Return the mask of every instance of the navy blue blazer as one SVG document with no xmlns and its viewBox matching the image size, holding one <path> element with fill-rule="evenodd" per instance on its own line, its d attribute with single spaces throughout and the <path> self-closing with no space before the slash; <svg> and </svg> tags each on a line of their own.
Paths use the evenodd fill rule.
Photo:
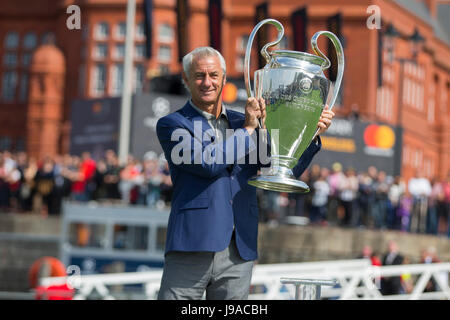
<svg viewBox="0 0 450 320">
<path fill-rule="evenodd" d="M 248 157 L 257 147 L 244 128 L 245 114 L 227 109 L 227 115 L 230 126 L 237 133 L 223 140 L 220 149 L 225 160 L 230 154 L 234 164 L 226 164 L 230 161 L 205 161 L 200 158 L 202 154 L 214 156 L 219 154 L 218 149 L 210 151 L 211 139 L 194 139 L 194 132 L 200 133 L 198 124 L 201 124 L 201 133 L 207 134 L 212 130 L 206 119 L 191 106 L 189 101 L 184 107 L 158 120 L 156 129 L 158 138 L 168 163 L 173 184 L 173 193 L 167 235 L 165 252 L 174 251 L 206 251 L 215 252 L 222 251 L 229 245 L 234 227 L 237 247 L 241 257 L 246 260 L 257 260 L 258 210 L 256 192 L 256 188 L 248 184 L 247 180 L 256 174 L 261 167 L 261 163 L 249 164 Z M 320 137 L 319 144 L 311 143 L 293 169 L 294 175 L 298 178 L 310 163 L 313 157 L 321 148 Z M 186 160 L 180 164 L 180 157 Z M 176 161 L 171 156 L 177 155 Z M 244 157 L 246 162 L 241 164 Z"/>
</svg>

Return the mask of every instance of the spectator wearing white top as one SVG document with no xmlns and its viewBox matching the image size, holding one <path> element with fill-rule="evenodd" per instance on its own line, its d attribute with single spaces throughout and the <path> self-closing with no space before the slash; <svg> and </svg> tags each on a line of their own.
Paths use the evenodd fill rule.
<svg viewBox="0 0 450 320">
<path fill-rule="evenodd" d="M 426 227 L 426 219 L 428 200 L 432 190 L 430 182 L 427 178 L 423 177 L 419 171 L 416 171 L 415 177 L 411 178 L 408 183 L 408 187 L 409 191 L 413 198 L 413 207 L 411 215 L 410 224 L 410 232 L 425 233 Z"/>
</svg>

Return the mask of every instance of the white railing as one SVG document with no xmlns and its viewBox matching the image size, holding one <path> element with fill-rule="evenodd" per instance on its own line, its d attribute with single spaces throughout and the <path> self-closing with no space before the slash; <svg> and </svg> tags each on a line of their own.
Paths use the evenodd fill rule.
<svg viewBox="0 0 450 320">
<path fill-rule="evenodd" d="M 295 286 L 281 283 L 280 278 L 327 280 L 336 280 L 338 285 L 334 287 L 322 287 L 321 292 L 321 299 L 408 299 L 412 300 L 423 299 L 445 299 L 450 300 L 450 292 L 448 278 L 450 270 L 450 263 L 420 264 L 376 267 L 371 265 L 369 260 L 359 259 L 355 260 L 344 260 L 317 262 L 255 265 L 252 278 L 252 285 L 249 299 L 275 300 L 280 299 L 293 299 L 296 295 Z M 89 275 L 49 278 L 41 278 L 41 285 L 48 286 L 54 284 L 67 283 L 76 289 L 75 299 L 86 299 L 95 295 L 102 299 L 115 299 L 119 297 L 111 289 L 115 286 L 143 284 L 141 295 L 142 299 L 155 299 L 159 288 L 162 272 L 161 270 L 142 272 Z M 380 291 L 379 282 L 380 277 L 400 276 L 404 274 L 410 274 L 412 278 L 417 278 L 410 293 L 398 295 L 383 296 Z M 429 280 L 434 279 L 439 291 L 423 292 Z"/>
</svg>

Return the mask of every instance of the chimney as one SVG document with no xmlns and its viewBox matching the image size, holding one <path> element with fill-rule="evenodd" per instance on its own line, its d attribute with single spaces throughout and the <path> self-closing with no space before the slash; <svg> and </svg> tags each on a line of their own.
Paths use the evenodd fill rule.
<svg viewBox="0 0 450 320">
<path fill-rule="evenodd" d="M 428 9 L 430 13 L 430 16 L 434 19 L 436 18 L 437 14 L 437 0 L 423 0 L 424 3 Z"/>
</svg>

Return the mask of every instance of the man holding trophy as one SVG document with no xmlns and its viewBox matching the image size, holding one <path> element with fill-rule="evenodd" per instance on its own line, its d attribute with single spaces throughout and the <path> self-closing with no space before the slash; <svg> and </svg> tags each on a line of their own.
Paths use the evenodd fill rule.
<svg viewBox="0 0 450 320">
<path fill-rule="evenodd" d="M 322 57 L 293 51 L 266 51 L 267 47 L 278 44 L 283 35 L 283 28 L 278 21 L 268 18 L 257 25 L 250 36 L 246 57 L 246 84 L 249 95 L 245 108 L 245 114 L 230 110 L 222 103 L 222 89 L 226 82 L 226 66 L 222 55 L 212 48 L 204 47 L 195 49 L 183 58 L 183 80 L 191 95 L 191 99 L 179 110 L 160 119 L 157 124 L 157 135 L 168 161 L 173 185 L 173 198 L 167 233 L 164 268 L 158 299 L 201 299 L 206 292 L 206 299 L 218 300 L 229 299 L 248 299 L 253 264 L 257 257 L 258 211 L 255 186 L 270 190 L 289 192 L 309 192 L 308 186 L 297 179 L 307 167 L 321 146 L 319 135 L 327 130 L 334 115 L 330 108 L 326 108 L 329 83 L 320 71 L 330 65 L 328 59 L 319 51 Z M 254 36 L 259 27 L 267 22 L 278 27 L 279 33 L 277 41 L 267 44 L 261 52 L 269 62 L 265 68 L 255 72 L 255 97 L 249 87 L 248 58 Z M 265 168 L 264 174 L 256 174 L 265 165 L 258 161 L 249 163 L 249 154 L 261 146 L 252 139 L 255 135 L 263 135 L 267 137 L 271 157 L 270 168 Z M 219 155 L 227 161 L 219 161 Z M 335 96 L 330 105 L 334 104 Z"/>
</svg>

